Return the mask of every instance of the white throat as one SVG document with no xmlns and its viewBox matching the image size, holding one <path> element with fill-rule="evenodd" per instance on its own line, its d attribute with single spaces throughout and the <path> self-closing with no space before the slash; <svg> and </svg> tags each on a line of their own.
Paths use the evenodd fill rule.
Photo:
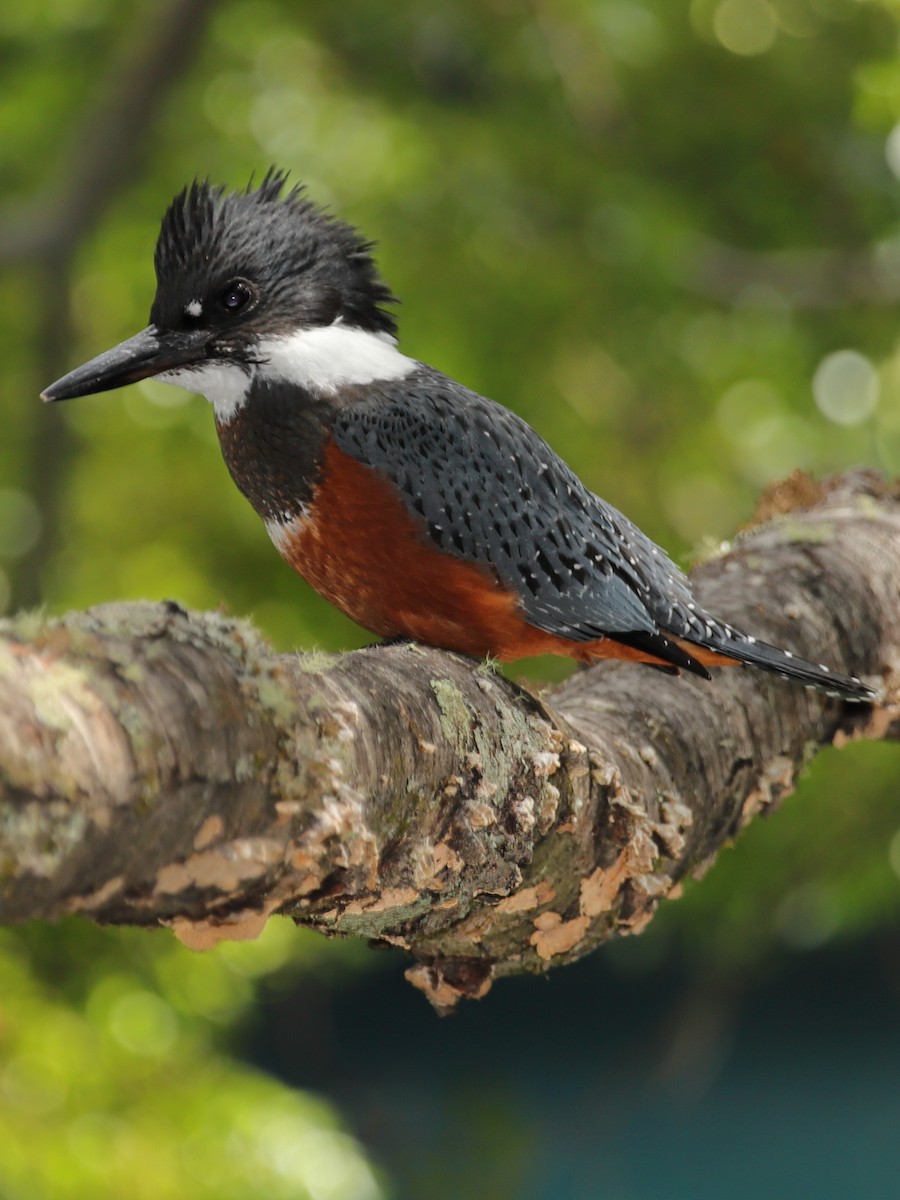
<svg viewBox="0 0 900 1200">
<path fill-rule="evenodd" d="M 190 367 L 181 368 L 160 374 L 157 378 L 161 382 L 177 386 L 206 397 L 213 405 L 217 422 L 226 423 L 232 419 L 246 401 L 252 381 L 251 368 L 235 363 L 223 361 L 218 363 L 209 362 Z"/>
<path fill-rule="evenodd" d="M 159 380 L 204 395 L 213 404 L 217 423 L 228 423 L 245 404 L 254 379 L 294 384 L 320 394 L 332 394 L 342 386 L 403 378 L 417 367 L 417 361 L 398 352 L 394 339 L 384 333 L 376 333 L 345 325 L 339 321 L 327 327 L 298 330 L 291 334 L 261 339 L 256 350 L 257 361 L 247 366 L 224 361 L 217 363 L 209 362 L 160 374 Z"/>
<path fill-rule="evenodd" d="M 339 321 L 330 326 L 298 331 L 285 336 L 263 339 L 259 346 L 259 375 L 266 380 L 293 383 L 318 392 L 333 392 L 341 386 L 402 378 L 416 368 L 416 361 L 400 353 L 393 338 L 384 333 L 376 333 L 345 325 Z"/>
</svg>

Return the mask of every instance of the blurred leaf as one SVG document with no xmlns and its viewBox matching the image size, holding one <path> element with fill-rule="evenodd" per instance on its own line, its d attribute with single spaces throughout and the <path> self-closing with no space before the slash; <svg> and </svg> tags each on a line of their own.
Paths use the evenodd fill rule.
<svg viewBox="0 0 900 1200">
<path fill-rule="evenodd" d="M 228 1060 L 210 1045 L 208 1021 L 233 1020 L 256 996 L 239 954 L 192 956 L 167 935 L 103 934 L 71 921 L 67 927 L 0 932 L 0 1191 L 6 1196 L 53 1200 L 69 1197 L 201 1198 L 288 1197 L 292 1200 L 379 1200 L 385 1193 L 355 1141 L 341 1130 L 329 1106 Z M 296 953 L 296 929 L 274 920 L 261 941 L 253 972 L 277 969 Z"/>
</svg>

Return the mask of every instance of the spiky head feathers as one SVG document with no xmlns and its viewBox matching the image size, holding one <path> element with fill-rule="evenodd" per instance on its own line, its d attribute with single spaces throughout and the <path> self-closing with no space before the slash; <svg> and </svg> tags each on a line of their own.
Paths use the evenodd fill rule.
<svg viewBox="0 0 900 1200">
<path fill-rule="evenodd" d="M 235 315 L 224 310 L 229 287 L 236 282 L 252 294 L 243 323 L 257 332 L 273 329 L 290 320 L 311 326 L 327 325 L 340 317 L 349 325 L 394 334 L 395 319 L 383 306 L 395 300 L 378 274 L 372 258 L 372 246 L 355 229 L 314 205 L 299 185 L 286 190 L 287 173 L 271 168 L 258 186 L 235 193 L 197 180 L 174 198 L 163 219 L 154 256 L 158 286 L 150 320 L 158 326 L 172 327 L 193 319 L 212 323 Z"/>
</svg>

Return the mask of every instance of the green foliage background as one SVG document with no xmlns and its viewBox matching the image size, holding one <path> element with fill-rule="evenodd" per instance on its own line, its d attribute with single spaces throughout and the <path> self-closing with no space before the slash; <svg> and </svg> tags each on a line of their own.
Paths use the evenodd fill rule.
<svg viewBox="0 0 900 1200">
<path fill-rule="evenodd" d="M 74 330 L 68 367 L 144 326 L 153 289 L 151 256 L 158 220 L 171 195 L 196 174 L 240 186 L 272 162 L 291 168 L 312 194 L 377 239 L 383 272 L 400 298 L 401 348 L 514 408 L 536 426 L 592 486 L 683 559 L 735 533 L 762 485 L 800 465 L 820 474 L 861 464 L 900 473 L 900 190 L 900 5 L 893 0 L 393 0 L 387 5 L 358 0 L 223 0 L 214 6 L 200 51 L 142 140 L 140 161 L 78 249 L 65 291 Z M 240 1067 L 228 1056 L 229 1030 L 253 1006 L 257 978 L 267 971 L 364 970 L 365 956 L 273 926 L 264 943 L 194 959 L 162 935 L 103 934 L 78 924 L 7 932 L 0 940 L 0 1193 L 4 1196 L 374 1196 L 391 1192 L 323 1105 Z M 369 640 L 280 564 L 255 516 L 227 479 L 205 401 L 154 383 L 40 412 L 36 392 L 50 380 L 39 339 L 49 293 L 38 284 L 43 261 L 6 242 L 0 286 L 0 603 L 34 599 L 22 582 L 28 564 L 50 611 L 124 598 L 164 598 L 251 615 L 278 648 L 349 648 Z M 900 844 L 895 802 L 900 764 L 892 747 L 863 747 L 823 757 L 803 791 L 773 821 L 758 825 L 680 905 L 668 907 L 644 940 L 654 953 L 752 973 L 775 955 L 896 925 Z M 136 47 L 156 5 L 105 0 L 32 0 L 0 10 L 0 233 L 46 218 L 92 133 L 70 142 L 123 46 Z M 65 424 L 71 444 L 47 440 L 47 419 Z M 543 663 L 530 672 L 557 679 L 561 664 Z"/>
</svg>

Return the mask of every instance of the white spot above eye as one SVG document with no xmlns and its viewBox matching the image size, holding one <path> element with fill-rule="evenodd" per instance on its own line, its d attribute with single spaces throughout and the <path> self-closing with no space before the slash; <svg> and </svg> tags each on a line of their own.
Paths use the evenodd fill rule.
<svg viewBox="0 0 900 1200">
<path fill-rule="evenodd" d="M 326 327 L 299 330 L 287 335 L 262 339 L 256 351 L 258 375 L 263 379 L 295 384 L 314 391 L 332 393 L 342 386 L 403 378 L 417 368 L 417 361 L 398 352 L 393 338 L 386 334 L 376 333 L 336 322 Z"/>
<path fill-rule="evenodd" d="M 200 300 L 195 299 L 186 303 L 184 311 L 186 316 L 193 318 L 198 318 L 202 315 L 203 307 Z"/>
</svg>

